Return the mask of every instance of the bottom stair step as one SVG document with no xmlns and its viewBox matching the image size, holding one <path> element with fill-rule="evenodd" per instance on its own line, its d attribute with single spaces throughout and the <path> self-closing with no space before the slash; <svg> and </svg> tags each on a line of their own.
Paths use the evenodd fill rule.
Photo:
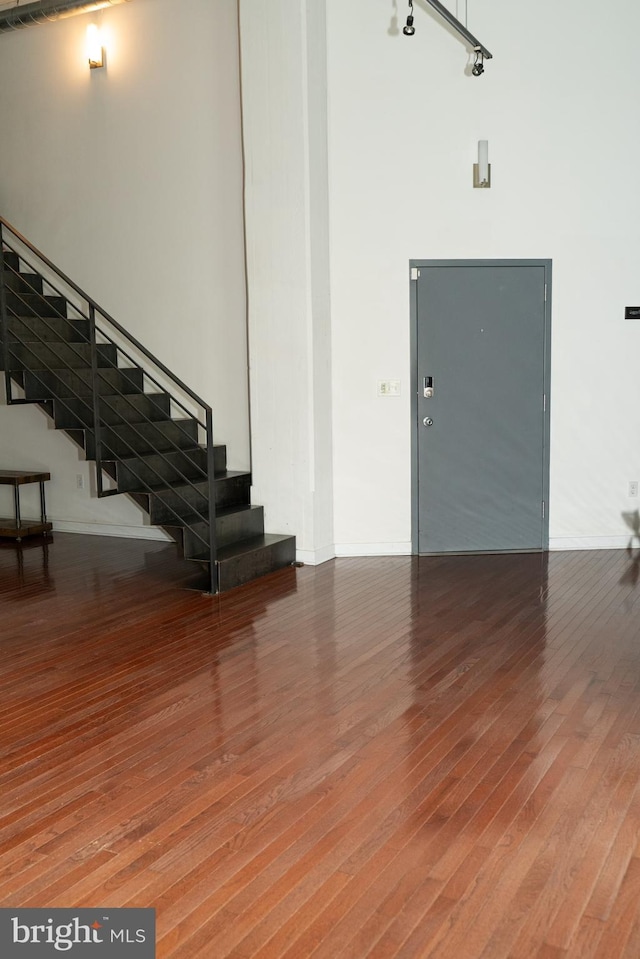
<svg viewBox="0 0 640 959">
<path fill-rule="evenodd" d="M 292 564 L 296 557 L 296 544 L 295 537 L 272 534 L 263 535 L 221 548 L 218 552 L 219 587 L 220 593 Z"/>
<path fill-rule="evenodd" d="M 264 534 L 220 548 L 218 552 L 219 590 L 223 592 L 256 579 L 271 572 L 284 568 L 296 561 L 296 543 L 295 536 L 272 534 Z M 194 558 L 206 562 L 208 558 L 205 554 Z"/>
</svg>

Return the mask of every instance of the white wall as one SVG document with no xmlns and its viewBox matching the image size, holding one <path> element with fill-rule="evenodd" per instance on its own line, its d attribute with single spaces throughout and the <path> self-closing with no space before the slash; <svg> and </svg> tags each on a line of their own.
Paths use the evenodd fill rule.
<svg viewBox="0 0 640 959">
<path fill-rule="evenodd" d="M 553 258 L 552 423 L 550 529 L 553 545 L 623 545 L 629 536 L 621 514 L 639 503 L 627 497 L 627 481 L 640 477 L 640 408 L 639 395 L 640 323 L 624 322 L 624 306 L 640 304 L 640 191 L 636 188 L 640 130 L 637 120 L 637 36 L 640 25 L 640 8 L 634 0 L 620 0 L 613 11 L 595 0 L 539 0 L 525 5 L 508 0 L 468 0 L 468 26 L 494 55 L 480 79 L 465 75 L 469 57 L 464 45 L 421 0 L 415 2 L 415 36 L 407 39 L 400 31 L 409 8 L 388 0 L 370 0 L 365 6 L 328 0 L 328 50 L 332 340 L 333 344 L 335 540 L 338 552 L 399 551 L 410 549 L 409 258 Z M 480 138 L 488 138 L 493 181 L 490 191 L 472 189 L 472 167 Z M 376 379 L 401 379 L 401 398 L 377 398 Z"/>
<path fill-rule="evenodd" d="M 297 535 L 298 558 L 315 564 L 333 556 L 331 335 L 329 289 L 326 36 L 324 0 L 241 0 L 243 122 L 246 171 L 246 221 L 254 499 L 264 504 L 267 528 Z"/>
<path fill-rule="evenodd" d="M 460 40 L 419 0 L 415 2 L 416 36 L 405 39 L 400 29 L 408 8 L 394 0 L 370 0 L 366 5 L 327 0 L 328 125 L 323 113 L 323 3 L 242 0 L 248 239 L 256 499 L 265 503 L 270 528 L 295 531 L 309 556 L 340 552 L 402 552 L 410 549 L 409 259 L 524 257 L 553 259 L 552 426 L 550 528 L 553 545 L 622 545 L 628 536 L 621 514 L 639 501 L 627 498 L 627 482 L 640 477 L 640 408 L 637 384 L 640 325 L 623 321 L 624 305 L 640 305 L 640 195 L 635 188 L 640 132 L 636 119 L 638 4 L 620 0 L 614 15 L 595 0 L 514 4 L 512 0 L 467 0 L 469 26 L 495 55 L 481 78 L 467 76 L 468 54 Z M 92 76 L 76 59 L 87 17 L 0 36 L 1 210 L 184 376 L 214 402 L 223 434 L 241 433 L 245 386 L 240 151 L 235 3 L 222 0 L 137 0 L 101 13 L 115 40 L 107 74 Z M 20 448 L 22 424 L 38 412 L 0 409 L 3 456 Z M 488 138 L 494 185 L 490 191 L 472 190 L 472 167 L 479 138 Z M 377 398 L 376 380 L 401 379 L 400 398 Z M 78 511 L 75 489 L 60 509 L 68 520 Z M 194 289 L 202 276 L 211 278 L 211 303 Z M 323 124 L 328 129 L 328 178 L 323 171 Z M 450 0 L 451 8 L 464 16 L 464 0 Z"/>
<path fill-rule="evenodd" d="M 0 35 L 0 212 L 214 408 L 216 441 L 228 443 L 230 466 L 241 469 L 249 467 L 248 404 L 237 7 L 233 0 L 137 0 L 102 11 Z M 78 465 L 74 446 L 64 436 L 48 431 L 46 421 L 37 410 L 0 407 L 0 460 L 4 466 L 47 467 L 52 473 L 50 512 L 54 520 L 135 527 L 144 521 L 138 508 L 121 497 L 98 502 L 74 487 L 77 472 L 90 472 L 85 464 Z M 108 37 L 108 69 L 89 71 L 83 56 L 86 26 L 98 21 Z"/>
</svg>

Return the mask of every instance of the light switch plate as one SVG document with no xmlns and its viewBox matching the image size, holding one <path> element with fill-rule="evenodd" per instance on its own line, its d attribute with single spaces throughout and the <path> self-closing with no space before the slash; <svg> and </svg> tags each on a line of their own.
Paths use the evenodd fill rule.
<svg viewBox="0 0 640 959">
<path fill-rule="evenodd" d="M 400 380 L 392 379 L 394 380 L 384 380 L 378 381 L 378 386 L 377 390 L 378 396 L 400 396 Z"/>
</svg>

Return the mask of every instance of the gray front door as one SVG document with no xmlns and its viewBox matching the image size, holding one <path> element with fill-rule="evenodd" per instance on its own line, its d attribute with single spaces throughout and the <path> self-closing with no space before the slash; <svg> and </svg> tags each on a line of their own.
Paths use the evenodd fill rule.
<svg viewBox="0 0 640 959">
<path fill-rule="evenodd" d="M 548 384 L 550 316 L 550 261 L 412 261 L 412 296 L 415 321 L 416 391 L 416 429 L 414 465 L 414 550 L 421 553 L 540 550 L 548 546 Z"/>
</svg>

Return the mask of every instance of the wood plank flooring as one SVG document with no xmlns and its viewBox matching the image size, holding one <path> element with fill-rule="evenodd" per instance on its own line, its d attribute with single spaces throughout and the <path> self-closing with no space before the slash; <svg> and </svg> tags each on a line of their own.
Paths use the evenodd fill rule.
<svg viewBox="0 0 640 959">
<path fill-rule="evenodd" d="M 640 946 L 640 561 L 623 551 L 473 557 L 340 559 L 317 568 L 287 569 L 216 599 L 181 588 L 183 571 L 170 544 L 58 534 L 51 545 L 0 546 L 0 906 L 153 906 L 157 909 L 159 959 L 569 959 L 638 959 Z"/>
</svg>

